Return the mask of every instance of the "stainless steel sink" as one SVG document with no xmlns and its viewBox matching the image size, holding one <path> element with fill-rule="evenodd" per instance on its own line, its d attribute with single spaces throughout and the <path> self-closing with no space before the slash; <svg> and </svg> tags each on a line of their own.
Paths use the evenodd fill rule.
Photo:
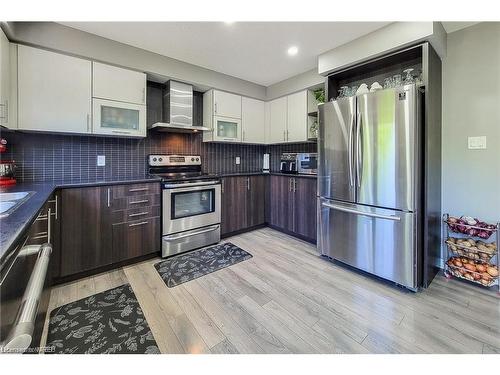
<svg viewBox="0 0 500 375">
<path fill-rule="evenodd" d="M 5 217 L 9 215 L 13 212 L 21 205 L 29 199 L 35 192 L 30 191 L 28 192 L 1 193 L 0 194 L 0 218 Z"/>
</svg>

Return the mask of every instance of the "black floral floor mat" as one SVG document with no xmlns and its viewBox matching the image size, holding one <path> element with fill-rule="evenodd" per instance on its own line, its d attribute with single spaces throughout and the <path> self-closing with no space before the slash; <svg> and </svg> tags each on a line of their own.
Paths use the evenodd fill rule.
<svg viewBox="0 0 500 375">
<path fill-rule="evenodd" d="M 51 311 L 46 348 L 46 353 L 73 354 L 109 354 L 113 353 L 120 354 L 159 354 L 159 349 L 135 295 L 129 283 L 62 306 Z"/>
<path fill-rule="evenodd" d="M 175 286 L 227 267 L 245 260 L 252 258 L 251 254 L 229 242 L 201 249 L 173 257 L 155 264 L 155 268 L 159 273 L 166 285 L 170 288 Z"/>
</svg>

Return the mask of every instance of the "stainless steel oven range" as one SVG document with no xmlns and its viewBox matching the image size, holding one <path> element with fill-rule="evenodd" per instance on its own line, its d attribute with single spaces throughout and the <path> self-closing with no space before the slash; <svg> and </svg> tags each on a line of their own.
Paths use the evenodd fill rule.
<svg viewBox="0 0 500 375">
<path fill-rule="evenodd" d="M 148 155 L 149 174 L 161 177 L 162 181 L 162 256 L 167 257 L 198 248 L 219 242 L 220 238 L 221 203 L 221 185 L 220 178 L 216 175 L 202 173 L 201 168 L 201 156 L 169 155 Z"/>
</svg>

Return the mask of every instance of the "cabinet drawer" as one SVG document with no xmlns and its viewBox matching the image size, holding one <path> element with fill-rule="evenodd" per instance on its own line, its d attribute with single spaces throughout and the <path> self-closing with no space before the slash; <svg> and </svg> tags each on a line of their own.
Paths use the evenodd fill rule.
<svg viewBox="0 0 500 375">
<path fill-rule="evenodd" d="M 113 195 L 113 199 L 132 196 L 136 196 L 152 194 L 160 194 L 160 184 L 157 182 L 154 183 L 144 183 L 138 184 L 124 185 L 114 186 L 112 189 Z"/>
<path fill-rule="evenodd" d="M 113 211 L 119 210 L 132 209 L 144 207 L 149 207 L 159 205 L 161 200 L 160 194 L 156 194 L 152 195 L 146 195 L 132 196 L 113 199 Z"/>
<path fill-rule="evenodd" d="M 159 205 L 154 206 L 133 208 L 125 210 L 115 211 L 113 213 L 113 223 L 121 223 L 144 219 L 154 217 L 159 217 L 161 211 Z"/>
<path fill-rule="evenodd" d="M 125 223 L 113 224 L 112 233 L 113 262 L 117 262 L 153 253 L 159 251 L 160 239 L 160 217 L 132 221 Z"/>
</svg>

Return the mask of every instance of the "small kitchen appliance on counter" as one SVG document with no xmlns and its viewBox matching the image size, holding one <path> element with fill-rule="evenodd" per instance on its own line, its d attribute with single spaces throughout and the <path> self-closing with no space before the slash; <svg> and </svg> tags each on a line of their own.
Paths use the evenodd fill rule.
<svg viewBox="0 0 500 375">
<path fill-rule="evenodd" d="M 16 181 L 14 177 L 16 168 L 15 161 L 11 160 L 2 160 L 0 157 L 0 186 L 14 185 Z M 0 153 L 6 152 L 7 148 L 7 141 L 1 137 L 0 142 Z"/>
<path fill-rule="evenodd" d="M 281 173 L 292 174 L 296 174 L 298 173 L 297 166 L 297 153 L 282 153 L 280 163 L 280 171 Z"/>
<path fill-rule="evenodd" d="M 281 157 L 280 166 L 280 172 L 290 174 L 308 174 L 313 175 L 317 174 L 317 153 L 283 153 Z"/>
<path fill-rule="evenodd" d="M 221 206 L 221 181 L 217 175 L 203 173 L 201 169 L 201 156 L 167 155 L 148 155 L 149 174 L 161 178 L 162 188 L 162 256 L 167 257 L 219 242 L 220 238 Z"/>
</svg>

